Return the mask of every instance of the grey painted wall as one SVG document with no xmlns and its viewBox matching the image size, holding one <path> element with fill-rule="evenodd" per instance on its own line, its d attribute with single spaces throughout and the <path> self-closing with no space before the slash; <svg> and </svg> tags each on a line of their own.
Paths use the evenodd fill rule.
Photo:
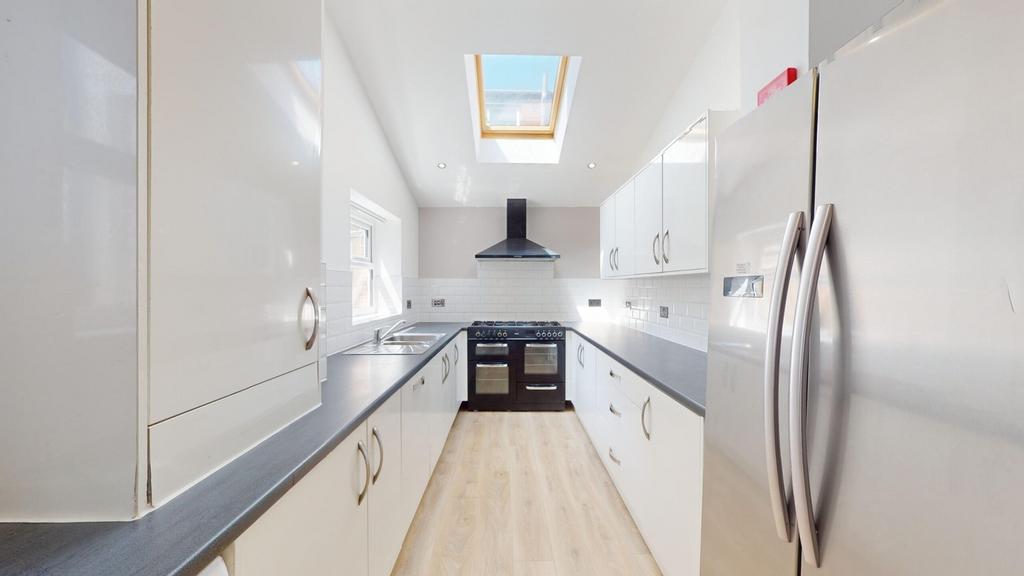
<svg viewBox="0 0 1024 576">
<path fill-rule="evenodd" d="M 504 208 L 421 208 L 419 214 L 419 278 L 473 278 L 477 277 L 475 254 L 505 237 L 506 219 Z M 599 276 L 599 208 L 528 208 L 528 238 L 562 254 L 555 266 L 555 278 L 595 278 Z"/>
</svg>

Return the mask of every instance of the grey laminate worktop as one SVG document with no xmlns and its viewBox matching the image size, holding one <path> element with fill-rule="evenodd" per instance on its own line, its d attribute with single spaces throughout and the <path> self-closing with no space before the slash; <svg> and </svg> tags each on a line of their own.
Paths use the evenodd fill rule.
<svg viewBox="0 0 1024 576">
<path fill-rule="evenodd" d="M 426 354 L 401 356 L 361 356 L 336 354 L 327 358 L 329 379 L 323 384 L 322 405 L 236 459 L 174 499 L 140 519 L 131 522 L 17 523 L 0 524 L 0 575 L 44 574 L 113 576 L 128 575 L 184 575 L 196 573 L 227 546 L 419 370 L 463 328 L 462 324 L 422 323 L 413 326 L 412 330 L 445 334 Z"/>
<path fill-rule="evenodd" d="M 329 377 L 323 384 L 321 406 L 280 431 L 174 499 L 140 519 L 130 522 L 20 523 L 0 524 L 0 575 L 44 574 L 113 576 L 126 575 L 186 575 L 196 573 L 229 544 L 440 351 L 465 325 L 452 323 L 418 323 L 410 330 L 445 334 L 426 354 L 401 356 L 333 355 L 327 359 Z M 705 357 L 704 353 L 641 332 L 608 323 L 570 323 L 566 326 L 697 414 L 704 415 L 705 383 Z"/>
<path fill-rule="evenodd" d="M 700 416 L 705 415 L 706 383 L 706 353 L 643 332 L 613 324 L 601 322 L 570 322 L 565 325 L 619 362 Z"/>
</svg>

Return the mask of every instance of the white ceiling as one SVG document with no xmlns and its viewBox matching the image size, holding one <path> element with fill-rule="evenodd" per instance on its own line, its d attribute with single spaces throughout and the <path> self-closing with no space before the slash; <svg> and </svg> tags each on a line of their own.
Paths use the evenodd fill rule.
<svg viewBox="0 0 1024 576">
<path fill-rule="evenodd" d="M 503 206 L 507 197 L 526 197 L 532 206 L 596 206 L 637 169 L 638 157 L 724 2 L 711 0 L 330 0 L 329 16 L 334 19 L 411 190 L 421 206 Z M 559 165 L 483 164 L 476 161 L 463 55 L 475 53 L 560 54 L 583 57 Z M 596 170 L 585 167 L 591 161 L 598 163 Z M 441 161 L 448 165 L 444 171 L 435 166 Z"/>
</svg>

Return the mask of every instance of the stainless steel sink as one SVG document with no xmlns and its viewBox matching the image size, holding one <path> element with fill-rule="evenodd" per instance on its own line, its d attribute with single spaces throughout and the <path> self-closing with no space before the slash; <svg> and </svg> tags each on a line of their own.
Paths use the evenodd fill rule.
<svg viewBox="0 0 1024 576">
<path fill-rule="evenodd" d="M 344 351 L 343 354 L 383 355 L 401 355 L 422 354 L 431 348 L 443 335 L 430 333 L 396 333 L 386 338 L 379 344 L 369 341 Z"/>
</svg>

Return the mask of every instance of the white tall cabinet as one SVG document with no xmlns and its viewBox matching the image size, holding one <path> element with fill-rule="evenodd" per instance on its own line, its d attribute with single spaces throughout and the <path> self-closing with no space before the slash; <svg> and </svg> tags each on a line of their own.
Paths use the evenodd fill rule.
<svg viewBox="0 0 1024 576">
<path fill-rule="evenodd" d="M 145 499 L 145 482 L 137 476 L 140 446 L 146 446 L 139 413 L 145 403 L 139 383 L 139 346 L 145 297 L 140 295 L 140 238 L 145 239 L 144 174 L 138 172 L 140 137 L 144 143 L 144 105 L 140 110 L 146 79 L 140 76 L 137 31 L 141 19 L 137 0 L 69 0 L 61 2 L 6 0 L 0 5 L 0 144 L 0 412 L 0 521 L 124 520 L 133 517 Z"/>
<path fill-rule="evenodd" d="M 2 300 L 0 446 L 5 462 L 0 481 L 0 521 L 129 520 L 162 503 L 319 404 L 314 302 L 320 278 L 320 74 L 321 1 L 245 0 L 134 0 L 39 2 L 16 0 L 3 4 L 8 16 L 0 41 L 0 69 L 0 115 L 5 129 L 0 132 L 0 171 L 18 193 L 0 195 L 0 236 L 5 240 L 0 262 Z"/>
<path fill-rule="evenodd" d="M 738 115 L 733 112 L 708 111 L 601 205 L 601 277 L 644 276 L 663 274 L 705 273 L 707 268 L 709 207 L 713 198 L 714 156 L 712 152 L 714 137 L 728 126 Z"/>
<path fill-rule="evenodd" d="M 321 4 L 318 0 L 252 1 L 151 0 L 150 5 L 150 84 L 149 413 L 153 498 L 157 504 L 319 403 L 315 318 L 320 277 L 320 182 Z"/>
</svg>

